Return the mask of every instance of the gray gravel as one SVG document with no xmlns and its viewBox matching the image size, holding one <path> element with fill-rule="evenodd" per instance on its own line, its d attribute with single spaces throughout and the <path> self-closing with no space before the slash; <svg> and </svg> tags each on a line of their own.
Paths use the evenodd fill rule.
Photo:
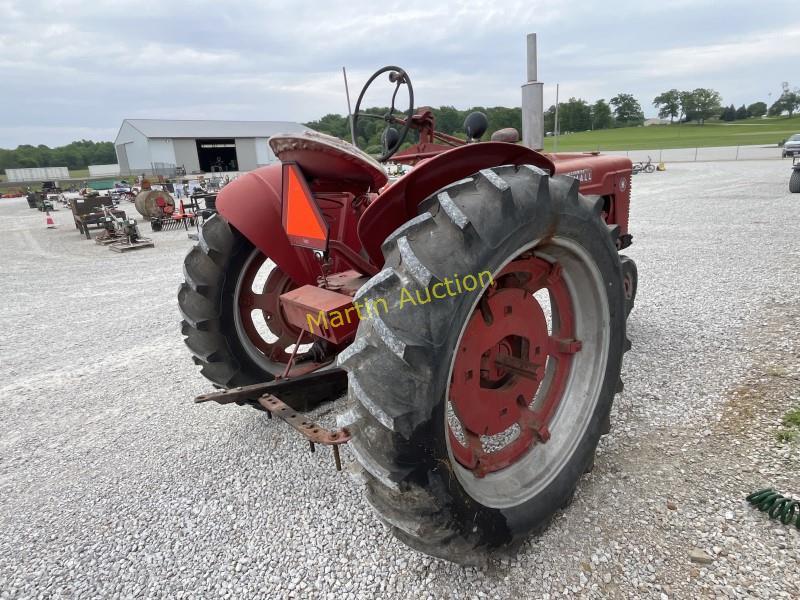
<svg viewBox="0 0 800 600">
<path fill-rule="evenodd" d="M 743 502 L 744 495 L 767 484 L 800 497 L 800 444 L 776 441 L 785 408 L 800 405 L 800 300 L 800 197 L 788 194 L 789 164 L 779 161 L 754 162 L 669 165 L 668 172 L 635 176 L 631 255 L 639 263 L 640 293 L 628 327 L 633 346 L 624 366 L 625 391 L 615 402 L 613 432 L 604 439 L 594 472 L 584 478 L 575 501 L 542 536 L 528 542 L 517 557 L 498 559 L 483 569 L 463 568 L 415 553 L 390 537 L 372 514 L 355 481 L 334 471 L 326 448 L 312 456 L 288 427 L 249 409 L 192 405 L 191 398 L 211 388 L 199 375 L 181 341 L 176 300 L 182 257 L 191 245 L 183 231 L 155 233 L 156 248 L 119 256 L 80 237 L 63 209 L 55 214 L 58 230 L 45 230 L 43 216 L 20 200 L 0 200 L 0 404 L 0 598 L 183 597 L 479 598 L 632 597 L 665 598 L 730 597 L 800 597 L 800 531 L 773 522 Z"/>
</svg>

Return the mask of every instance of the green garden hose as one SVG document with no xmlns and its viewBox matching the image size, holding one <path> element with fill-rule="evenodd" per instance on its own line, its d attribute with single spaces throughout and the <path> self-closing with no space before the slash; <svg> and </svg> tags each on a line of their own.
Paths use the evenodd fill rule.
<svg viewBox="0 0 800 600">
<path fill-rule="evenodd" d="M 784 496 L 776 492 L 771 488 L 767 488 L 752 493 L 746 497 L 747 501 L 762 512 L 766 512 L 770 518 L 777 519 L 786 525 L 790 524 L 794 518 L 795 526 L 800 530 L 800 501 Z"/>
</svg>

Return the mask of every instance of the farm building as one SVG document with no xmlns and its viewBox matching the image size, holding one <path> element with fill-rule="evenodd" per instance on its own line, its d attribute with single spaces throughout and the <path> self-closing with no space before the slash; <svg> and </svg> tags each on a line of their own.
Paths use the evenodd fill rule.
<svg viewBox="0 0 800 600">
<path fill-rule="evenodd" d="M 167 172 L 181 166 L 188 173 L 220 171 L 248 171 L 277 160 L 266 142 L 272 135 L 283 133 L 298 133 L 308 130 L 302 124 L 292 122 L 272 121 L 162 120 L 158 119 L 124 119 L 115 141 L 115 147 L 121 174 Z"/>
</svg>

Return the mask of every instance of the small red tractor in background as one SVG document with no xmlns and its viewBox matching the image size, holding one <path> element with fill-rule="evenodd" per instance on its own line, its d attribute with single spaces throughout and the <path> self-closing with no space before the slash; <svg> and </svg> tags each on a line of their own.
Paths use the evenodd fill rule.
<svg viewBox="0 0 800 600">
<path fill-rule="evenodd" d="M 586 153 L 545 154 L 517 144 L 517 131 L 502 130 L 485 143 L 486 116 L 475 112 L 466 119 L 466 141 L 436 132 L 433 112 L 414 109 L 411 79 L 401 67 L 384 67 L 369 79 L 356 104 L 353 127 L 366 117 L 384 120 L 383 152 L 377 161 L 346 142 L 314 132 L 271 137 L 270 144 L 280 162 L 244 175 L 223 189 L 216 200 L 218 214 L 203 224 L 198 245 L 187 254 L 179 298 L 185 340 L 204 376 L 223 390 L 196 399 L 253 405 L 285 420 L 314 444 L 332 444 L 339 468 L 338 445 L 346 442 L 363 470 L 368 500 L 398 538 L 423 552 L 457 562 L 470 562 L 489 549 L 512 546 L 544 528 L 556 511 L 568 504 L 582 474 L 591 468 L 598 440 L 608 429 L 613 396 L 621 389 L 620 371 L 627 343 L 626 320 L 636 294 L 637 276 L 634 262 L 619 253 L 632 243 L 628 223 L 632 163 L 627 158 Z M 348 403 L 333 432 L 299 415 L 318 399 L 337 398 L 347 388 Z M 360 112 L 366 89 L 383 74 L 395 85 L 391 108 L 384 115 Z M 413 168 L 391 182 L 382 164 L 390 159 Z M 408 89 L 409 109 L 398 114 L 393 105 L 401 88 Z M 411 130 L 418 132 L 418 143 L 398 151 Z"/>
</svg>

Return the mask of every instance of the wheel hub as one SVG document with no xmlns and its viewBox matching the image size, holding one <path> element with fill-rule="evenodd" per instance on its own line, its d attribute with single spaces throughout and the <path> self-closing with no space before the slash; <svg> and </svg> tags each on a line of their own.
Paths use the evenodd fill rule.
<svg viewBox="0 0 800 600">
<path fill-rule="evenodd" d="M 574 339 L 574 320 L 571 298 L 560 267 L 539 258 L 525 256 L 510 263 L 495 278 L 495 284 L 487 289 L 469 319 L 458 347 L 450 383 L 449 400 L 463 435 L 460 440 L 452 425 L 448 425 L 450 444 L 455 459 L 479 478 L 514 464 L 538 442 L 546 442 L 550 437 L 548 426 L 562 399 L 572 355 L 580 350 L 580 343 Z M 547 290 L 550 299 L 552 334 L 544 308 L 534 295 L 538 290 Z M 502 440 L 486 439 L 499 436 Z"/>
<path fill-rule="evenodd" d="M 296 287 L 291 279 L 277 267 L 273 268 L 259 293 L 253 291 L 254 283 L 266 260 L 266 255 L 256 251 L 246 266 L 237 285 L 237 293 L 238 321 L 249 343 L 269 360 L 275 362 L 287 363 L 292 355 L 286 349 L 296 342 L 299 332 L 288 323 L 280 307 L 280 295 Z M 268 341 L 257 327 L 253 317 L 254 311 L 261 311 L 269 332 L 277 339 Z"/>
</svg>

